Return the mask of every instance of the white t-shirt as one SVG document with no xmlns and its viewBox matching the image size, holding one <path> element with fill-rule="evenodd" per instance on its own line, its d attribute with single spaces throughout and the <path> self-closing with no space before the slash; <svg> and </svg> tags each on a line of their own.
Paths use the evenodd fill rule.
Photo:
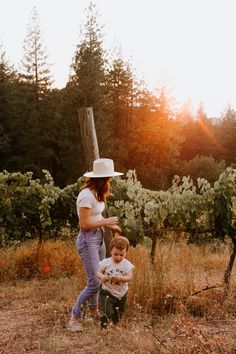
<svg viewBox="0 0 236 354">
<path fill-rule="evenodd" d="M 124 258 L 121 262 L 117 263 L 113 263 L 111 256 L 110 258 L 106 258 L 99 262 L 99 264 L 100 268 L 104 269 L 104 274 L 109 276 L 111 279 L 110 279 L 104 283 L 102 283 L 102 289 L 106 290 L 114 296 L 118 298 L 119 298 L 123 297 L 126 293 L 128 289 L 128 283 L 117 283 L 117 284 L 112 281 L 112 276 L 125 276 L 129 275 L 131 271 L 134 267 L 128 260 Z"/>
<path fill-rule="evenodd" d="M 103 219 L 102 213 L 105 207 L 105 206 L 104 202 L 99 202 L 96 198 L 93 192 L 88 188 L 83 188 L 80 192 L 77 198 L 76 204 L 77 208 L 78 216 L 79 214 L 79 207 L 83 207 L 91 209 L 90 217 L 90 221 L 99 221 Z"/>
</svg>

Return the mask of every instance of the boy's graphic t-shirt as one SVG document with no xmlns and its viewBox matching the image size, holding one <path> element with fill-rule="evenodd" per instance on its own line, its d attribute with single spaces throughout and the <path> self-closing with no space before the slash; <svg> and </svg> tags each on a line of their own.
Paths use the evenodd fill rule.
<svg viewBox="0 0 236 354">
<path fill-rule="evenodd" d="M 123 259 L 121 262 L 117 263 L 113 262 L 111 256 L 110 258 L 106 258 L 99 262 L 100 267 L 104 269 L 104 274 L 109 276 L 109 280 L 104 283 L 102 283 L 102 288 L 110 293 L 114 296 L 118 298 L 119 298 L 123 297 L 126 293 L 128 289 L 128 283 L 120 282 L 115 282 L 112 278 L 112 276 L 128 276 L 134 267 L 127 259 Z"/>
</svg>

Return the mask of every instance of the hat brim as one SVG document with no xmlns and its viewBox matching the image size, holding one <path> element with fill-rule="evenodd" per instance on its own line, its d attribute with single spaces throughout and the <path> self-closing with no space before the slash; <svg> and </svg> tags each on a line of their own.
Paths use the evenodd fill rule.
<svg viewBox="0 0 236 354">
<path fill-rule="evenodd" d="M 124 173 L 117 172 L 113 172 L 112 176 L 111 174 L 98 174 L 100 175 L 93 173 L 95 172 L 88 172 L 84 174 L 83 175 L 83 176 L 91 178 L 98 178 L 111 177 L 120 176 L 124 174 Z"/>
</svg>

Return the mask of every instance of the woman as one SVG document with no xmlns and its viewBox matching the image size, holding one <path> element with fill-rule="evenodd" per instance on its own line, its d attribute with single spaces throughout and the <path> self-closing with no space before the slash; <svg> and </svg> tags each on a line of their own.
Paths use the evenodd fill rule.
<svg viewBox="0 0 236 354">
<path fill-rule="evenodd" d="M 89 179 L 81 189 L 76 202 L 80 228 L 76 243 L 76 247 L 84 266 L 87 279 L 87 285 L 78 297 L 76 302 L 72 308 L 71 318 L 68 324 L 68 330 L 73 331 L 82 331 L 81 321 L 83 313 L 83 306 L 88 300 L 88 306 L 92 314 L 96 316 L 98 309 L 98 292 L 100 285 L 100 281 L 96 274 L 99 267 L 99 261 L 105 258 L 104 227 L 108 227 L 117 233 L 121 233 L 121 229 L 118 225 L 118 217 L 113 217 L 103 218 L 102 213 L 105 207 L 105 198 L 109 195 L 110 181 L 111 177 L 121 175 L 124 173 L 114 172 L 114 165 L 113 160 L 101 158 L 93 161 L 93 171 L 83 174 Z"/>
</svg>

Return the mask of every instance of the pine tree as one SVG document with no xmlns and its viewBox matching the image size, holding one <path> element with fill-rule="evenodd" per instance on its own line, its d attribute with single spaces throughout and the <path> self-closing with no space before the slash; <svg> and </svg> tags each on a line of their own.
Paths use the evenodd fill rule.
<svg viewBox="0 0 236 354">
<path fill-rule="evenodd" d="M 215 157 L 219 159 L 220 157 L 225 159 L 228 164 L 232 163 L 235 164 L 236 158 L 236 112 L 234 108 L 229 105 L 226 109 L 224 113 L 222 115 L 217 125 L 217 136 L 219 140 L 219 143 L 222 148 L 223 152 L 221 155 L 220 153 Z"/>
<path fill-rule="evenodd" d="M 12 104 L 14 92 L 14 81 L 16 78 L 16 73 L 14 68 L 9 62 L 5 51 L 2 43 L 0 43 L 0 168 L 4 169 L 11 154 L 12 147 L 11 146 L 11 129 L 14 117 Z"/>
<path fill-rule="evenodd" d="M 203 102 L 201 102 L 197 111 L 195 117 L 189 115 L 188 119 L 186 119 L 182 127 L 183 141 L 181 144 L 181 149 L 180 151 L 181 159 L 188 160 L 194 159 L 193 158 L 198 155 L 211 156 L 217 157 L 216 156 L 221 150 L 218 140 L 216 136 L 215 129 L 214 125 L 211 119 L 208 118 L 204 110 Z"/>
<path fill-rule="evenodd" d="M 87 10 L 87 17 L 85 27 L 81 31 L 81 38 L 79 43 L 76 47 L 76 49 L 71 67 L 71 73 L 68 85 L 68 88 L 72 94 L 74 107 L 75 110 L 82 107 L 92 107 L 94 113 L 95 123 L 98 139 L 99 147 L 101 155 L 106 154 L 106 149 L 109 144 L 110 126 L 110 118 L 107 110 L 107 106 L 105 98 L 105 85 L 106 81 L 105 68 L 106 64 L 105 53 L 103 49 L 103 41 L 102 26 L 98 25 L 97 18 L 98 14 L 95 6 L 91 1 Z"/>
<path fill-rule="evenodd" d="M 128 130 L 132 122 L 133 103 L 134 95 L 134 76 L 129 63 L 125 62 L 121 56 L 117 56 L 113 61 L 111 67 L 108 71 L 107 78 L 107 84 L 108 92 L 107 96 L 111 105 L 113 119 L 114 125 L 113 131 L 115 136 L 120 135 L 127 136 Z"/>
<path fill-rule="evenodd" d="M 20 72 L 19 88 L 18 89 L 20 102 L 19 109 L 19 126 L 24 127 L 23 135 L 19 142 L 18 149 L 24 157 L 22 169 L 31 170 L 35 171 L 35 177 L 40 177 L 42 168 L 51 170 L 54 156 L 54 152 L 51 146 L 51 142 L 53 138 L 53 131 L 54 117 L 51 111 L 48 96 L 51 90 L 52 81 L 47 60 L 46 48 L 44 46 L 41 34 L 39 17 L 35 6 L 32 10 L 31 17 L 28 25 L 26 37 L 24 41 L 24 55 L 21 63 Z"/>
<path fill-rule="evenodd" d="M 34 97 L 37 107 L 39 102 L 47 91 L 50 90 L 52 83 L 49 67 L 47 60 L 48 57 L 46 53 L 46 49 L 43 43 L 41 35 L 40 24 L 37 9 L 33 7 L 31 16 L 31 20 L 29 22 L 26 37 L 24 41 L 24 55 L 23 59 L 21 63 L 21 72 L 20 76 L 22 82 L 26 83 L 32 89 L 34 94 Z"/>
<path fill-rule="evenodd" d="M 97 14 L 95 6 L 91 1 L 87 10 L 87 21 L 84 29 L 81 29 L 81 41 L 77 46 L 72 65 L 72 73 L 70 80 L 76 88 L 76 93 L 78 105 L 80 107 L 86 107 L 91 106 L 95 109 L 98 109 L 103 102 L 104 98 L 105 70 L 105 65 L 104 52 L 102 46 L 102 29 L 98 24 L 96 18 Z"/>
<path fill-rule="evenodd" d="M 129 168 L 136 170 L 138 177 L 146 188 L 166 188 L 169 182 L 168 175 L 172 165 L 178 154 L 179 135 L 176 134 L 175 125 L 171 103 L 171 97 L 167 93 L 165 88 L 161 88 L 156 96 L 151 92 L 141 82 L 140 88 L 136 96 L 134 119 L 135 121 L 130 139 L 129 148 Z"/>
<path fill-rule="evenodd" d="M 116 162 L 116 164 L 119 168 L 124 170 L 127 162 L 127 156 L 130 145 L 130 134 L 132 130 L 133 118 L 134 94 L 135 89 L 134 86 L 134 75 L 130 63 L 125 61 L 122 57 L 121 52 L 116 50 L 115 55 L 107 72 L 106 81 L 106 100 L 109 106 L 110 118 L 111 144 L 110 142 L 108 153 Z"/>
<path fill-rule="evenodd" d="M 14 67 L 11 65 L 10 64 L 8 59 L 7 58 L 6 52 L 5 50 L 2 42 L 0 42 L 0 83 L 12 81 L 15 77 L 16 74 L 15 71 Z"/>
</svg>

